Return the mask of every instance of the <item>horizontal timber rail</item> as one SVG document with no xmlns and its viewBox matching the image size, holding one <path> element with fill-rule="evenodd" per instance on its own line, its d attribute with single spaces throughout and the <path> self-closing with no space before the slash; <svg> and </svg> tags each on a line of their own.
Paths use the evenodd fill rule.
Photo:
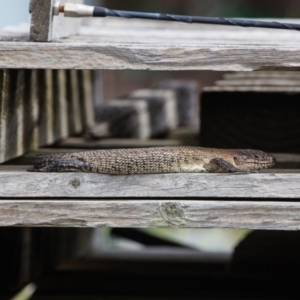
<svg viewBox="0 0 300 300">
<path fill-rule="evenodd" d="M 150 200 L 146 201 L 130 200 L 93 201 L 65 200 L 48 201 L 38 200 L 26 200 L 0 200 L 0 226 L 53 227 L 108 227 L 159 228 L 173 227 L 190 228 L 238 228 L 276 230 L 300 230 L 300 203 L 247 202 L 209 201 L 186 201 Z"/>
<path fill-rule="evenodd" d="M 1 185 L 0 194 L 0 198 L 76 198 L 160 198 L 226 198 L 294 199 L 300 199 L 300 170 L 296 169 L 292 170 L 269 170 L 265 172 L 246 174 L 248 173 L 218 174 L 194 174 L 190 173 L 186 174 L 164 174 L 142 175 L 117 176 L 89 173 L 29 173 L 25 171 L 31 166 L 0 166 L 0 179 Z"/>
<path fill-rule="evenodd" d="M 49 69 L 110 69 L 119 70 L 123 69 L 142 70 L 205 70 L 228 71 L 277 70 L 300 70 L 299 41 L 300 37 L 298 32 L 263 29 L 235 28 L 207 25 L 192 25 L 178 24 L 151 21 L 121 20 L 106 19 L 99 22 L 90 22 L 88 26 L 82 26 L 79 35 L 61 39 L 56 39 L 49 43 L 30 43 L 27 32 L 0 32 L 0 68 Z"/>
</svg>

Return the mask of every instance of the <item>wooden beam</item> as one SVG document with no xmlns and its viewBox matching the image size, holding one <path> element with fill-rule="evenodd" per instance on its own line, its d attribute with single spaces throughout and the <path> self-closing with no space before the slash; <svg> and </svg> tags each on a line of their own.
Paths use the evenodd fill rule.
<svg viewBox="0 0 300 300">
<path fill-rule="evenodd" d="M 202 25 L 174 24 L 170 22 L 149 22 L 141 20 L 118 20 L 108 19 L 94 21 L 91 25 L 81 27 L 79 35 L 49 43 L 35 44 L 27 41 L 27 37 L 19 38 L 9 37 L 4 33 L 0 33 L 0 68 L 33 68 L 56 69 L 117 69 L 154 70 L 201 70 L 234 71 L 271 70 L 277 69 L 284 70 L 300 70 L 300 60 L 299 47 L 300 37 L 298 32 L 279 30 L 240 28 Z M 40 3 L 45 1 L 36 1 Z"/>
<path fill-rule="evenodd" d="M 32 197 L 36 198 L 40 197 L 51 198 L 56 197 L 77 198 L 137 198 L 142 197 L 157 198 L 161 197 L 174 198 L 212 198 L 216 197 L 222 199 L 229 198 L 233 198 L 290 199 L 296 199 L 300 198 L 300 188 L 299 183 L 300 177 L 299 170 L 288 171 L 282 172 L 278 170 L 268 171 L 271 173 L 235 174 L 193 174 L 189 173 L 185 174 L 164 174 L 142 175 L 114 176 L 91 173 L 27 173 L 26 171 L 31 166 L 0 166 L 0 180 L 1 184 L 0 195 L 1 198 L 19 197 Z"/>
<path fill-rule="evenodd" d="M 210 228 L 239 228 L 285 230 L 300 230 L 300 203 L 293 202 L 227 201 L 214 201 L 154 200 L 114 200 L 98 201 L 90 200 L 86 201 L 74 200 L 14 200 L 0 200 L 0 226 L 13 226 L 66 227 L 133 227 L 140 228 L 153 227 Z"/>
</svg>

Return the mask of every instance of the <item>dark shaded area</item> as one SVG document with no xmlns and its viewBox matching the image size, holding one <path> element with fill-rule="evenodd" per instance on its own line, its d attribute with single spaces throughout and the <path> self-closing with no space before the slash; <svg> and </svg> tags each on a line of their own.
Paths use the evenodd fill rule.
<svg viewBox="0 0 300 300">
<path fill-rule="evenodd" d="M 259 149 L 269 152 L 296 153 L 300 153 L 300 120 L 298 117 L 300 113 L 299 93 L 269 92 L 243 92 L 235 91 L 233 92 L 206 92 L 202 94 L 201 105 L 201 123 L 200 144 L 205 147 L 228 148 L 242 148 Z"/>
</svg>

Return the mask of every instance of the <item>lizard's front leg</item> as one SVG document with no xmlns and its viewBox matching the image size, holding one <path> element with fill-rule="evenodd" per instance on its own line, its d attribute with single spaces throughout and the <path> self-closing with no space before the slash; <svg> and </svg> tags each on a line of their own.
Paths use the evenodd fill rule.
<svg viewBox="0 0 300 300">
<path fill-rule="evenodd" d="M 242 171 L 238 169 L 237 168 L 227 161 L 221 158 L 214 158 L 216 159 L 212 159 L 209 163 L 204 166 L 207 171 L 207 172 L 214 173 L 229 173 L 238 172 Z"/>
</svg>

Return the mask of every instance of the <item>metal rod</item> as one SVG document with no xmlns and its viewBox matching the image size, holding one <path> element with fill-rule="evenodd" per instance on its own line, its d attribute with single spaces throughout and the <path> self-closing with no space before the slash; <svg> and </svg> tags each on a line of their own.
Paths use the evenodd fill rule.
<svg viewBox="0 0 300 300">
<path fill-rule="evenodd" d="M 147 19 L 154 20 L 171 21 L 189 23 L 195 23 L 223 25 L 235 26 L 264 28 L 279 29 L 296 30 L 300 30 L 300 24 L 284 23 L 273 21 L 263 21 L 231 18 L 211 17 L 194 16 L 152 13 L 136 12 L 132 11 L 114 10 L 102 7 L 97 7 L 79 4 L 65 3 L 65 6 L 59 6 L 59 12 L 63 12 L 66 17 L 111 17 L 130 18 Z"/>
</svg>

